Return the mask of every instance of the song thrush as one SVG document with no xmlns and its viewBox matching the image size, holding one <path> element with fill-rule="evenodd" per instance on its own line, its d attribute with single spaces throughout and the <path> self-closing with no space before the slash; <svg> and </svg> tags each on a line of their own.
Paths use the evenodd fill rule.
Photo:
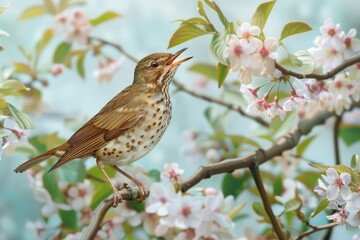
<svg viewBox="0 0 360 240">
<path fill-rule="evenodd" d="M 171 119 L 171 103 L 169 95 L 169 85 L 179 65 L 193 57 L 189 57 L 175 62 L 175 60 L 186 48 L 174 54 L 166 53 L 157 53 L 149 55 L 138 62 L 135 69 L 133 83 L 118 94 L 111 100 L 92 118 L 79 129 L 67 142 L 36 157 L 27 161 L 15 169 L 15 172 L 23 172 L 52 156 L 60 157 L 58 161 L 49 171 L 53 170 L 77 158 L 82 158 L 93 156 L 97 161 L 98 166 L 113 189 L 114 201 L 114 208 L 122 200 L 119 190 L 114 186 L 104 168 L 104 164 L 108 164 L 117 171 L 132 181 L 139 187 L 141 194 L 140 199 L 142 200 L 149 193 L 141 182 L 129 175 L 118 167 L 124 165 L 128 164 L 139 159 L 152 150 L 162 137 Z"/>
</svg>

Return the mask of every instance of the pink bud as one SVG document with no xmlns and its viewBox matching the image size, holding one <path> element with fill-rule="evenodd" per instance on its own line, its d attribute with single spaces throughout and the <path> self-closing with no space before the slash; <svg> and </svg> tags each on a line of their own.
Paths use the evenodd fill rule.
<svg viewBox="0 0 360 240">
<path fill-rule="evenodd" d="M 218 193 L 216 189 L 212 188 L 205 188 L 204 191 L 204 195 L 209 196 L 209 195 L 216 196 Z"/>
<path fill-rule="evenodd" d="M 62 64 L 55 64 L 52 66 L 51 73 L 55 76 L 62 74 L 64 70 L 64 68 Z"/>
</svg>

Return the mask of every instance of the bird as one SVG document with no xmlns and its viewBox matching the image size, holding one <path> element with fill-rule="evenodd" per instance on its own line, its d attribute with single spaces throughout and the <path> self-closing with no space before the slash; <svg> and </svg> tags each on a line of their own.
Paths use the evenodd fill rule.
<svg viewBox="0 0 360 240">
<path fill-rule="evenodd" d="M 171 118 L 172 107 L 169 92 L 169 85 L 173 78 L 178 67 L 184 62 L 193 57 L 189 57 L 176 61 L 180 54 L 188 48 L 184 48 L 174 54 L 168 53 L 154 53 L 143 58 L 136 64 L 133 82 L 114 97 L 94 116 L 79 129 L 64 143 L 23 163 L 13 171 L 21 173 L 27 170 L 52 156 L 59 157 L 58 161 L 50 168 L 49 172 L 54 170 L 75 159 L 83 159 L 89 157 L 94 157 L 99 168 L 107 181 L 110 185 L 113 191 L 113 208 L 123 201 L 120 192 L 112 182 L 104 167 L 106 164 L 136 184 L 139 189 L 140 195 L 139 200 L 142 201 L 150 193 L 140 181 L 123 171 L 120 167 L 131 163 L 141 158 L 151 151 L 160 140 L 168 126 Z"/>
</svg>

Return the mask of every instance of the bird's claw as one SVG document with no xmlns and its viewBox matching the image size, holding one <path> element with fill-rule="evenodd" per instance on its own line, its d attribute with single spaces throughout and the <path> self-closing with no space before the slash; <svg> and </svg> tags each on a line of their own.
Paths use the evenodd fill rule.
<svg viewBox="0 0 360 240">
<path fill-rule="evenodd" d="M 138 198 L 139 202 L 141 202 L 149 195 L 149 191 L 143 186 L 139 186 L 140 193 L 139 200 Z"/>
<path fill-rule="evenodd" d="M 119 203 L 121 203 L 123 199 L 122 198 L 120 191 L 116 190 L 118 191 L 114 191 L 113 194 L 113 203 L 112 207 L 116 208 L 117 207 Z"/>
</svg>

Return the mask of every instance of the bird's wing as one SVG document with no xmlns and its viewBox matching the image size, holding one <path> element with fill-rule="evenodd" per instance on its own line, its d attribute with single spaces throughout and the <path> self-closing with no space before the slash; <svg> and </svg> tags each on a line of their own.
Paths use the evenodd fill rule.
<svg viewBox="0 0 360 240">
<path fill-rule="evenodd" d="M 145 112 L 143 111 L 142 104 L 142 99 L 139 97 L 139 93 L 131 90 L 131 88 L 127 88 L 116 96 L 96 115 L 91 119 L 70 138 L 67 142 L 71 146 L 59 160 L 51 169 L 52 170 L 59 167 L 73 159 L 91 155 L 98 149 L 133 126 L 143 118 Z"/>
</svg>

